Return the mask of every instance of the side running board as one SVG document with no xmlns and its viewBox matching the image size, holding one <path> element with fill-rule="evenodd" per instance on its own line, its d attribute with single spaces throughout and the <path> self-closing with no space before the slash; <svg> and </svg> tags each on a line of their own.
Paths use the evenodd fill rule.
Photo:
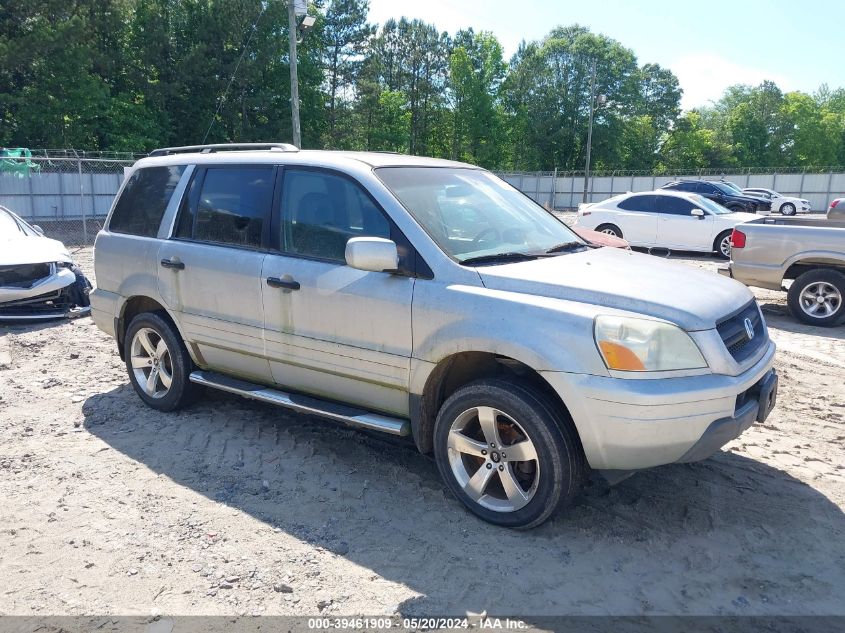
<svg viewBox="0 0 845 633">
<path fill-rule="evenodd" d="M 325 417 L 351 425 L 402 436 L 410 435 L 410 423 L 406 420 L 390 417 L 298 394 L 293 394 L 208 371 L 198 371 L 190 373 L 191 382 L 268 403 L 280 406 L 304 413 Z"/>
</svg>

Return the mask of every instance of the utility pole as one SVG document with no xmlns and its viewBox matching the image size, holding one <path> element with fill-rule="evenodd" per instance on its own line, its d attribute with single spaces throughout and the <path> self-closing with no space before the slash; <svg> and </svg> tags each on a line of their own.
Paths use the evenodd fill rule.
<svg viewBox="0 0 845 633">
<path fill-rule="evenodd" d="M 292 121 L 293 143 L 297 148 L 301 148 L 301 134 L 299 108 L 299 99 L 297 65 L 297 50 L 298 22 L 294 0 L 287 0 L 289 23 L 289 53 L 291 96 L 291 113 Z"/>
<path fill-rule="evenodd" d="M 595 102 L 596 59 L 593 59 L 591 70 L 590 97 L 590 105 L 586 153 L 586 161 L 583 193 L 582 202 L 587 204 L 588 192 L 588 185 L 590 174 L 591 144 Z"/>
</svg>

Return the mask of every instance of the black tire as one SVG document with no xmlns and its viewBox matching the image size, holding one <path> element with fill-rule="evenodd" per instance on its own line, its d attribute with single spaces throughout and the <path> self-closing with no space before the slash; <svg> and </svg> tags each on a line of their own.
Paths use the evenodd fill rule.
<svg viewBox="0 0 845 633">
<path fill-rule="evenodd" d="M 733 203 L 735 204 L 730 204 L 726 205 L 729 210 L 733 212 L 749 212 L 754 213 L 756 212 L 756 208 L 749 210 L 742 205 Z"/>
<path fill-rule="evenodd" d="M 815 269 L 804 273 L 794 280 L 788 292 L 788 306 L 792 315 L 801 322 L 812 325 L 829 327 L 845 322 L 845 300 L 845 275 L 835 270 L 827 269 Z M 835 310 L 826 316 L 813 316 L 806 302 L 801 299 L 805 291 L 813 292 L 814 286 L 818 289 L 831 288 L 834 292 L 829 295 L 832 307 L 835 303 Z M 838 292 L 838 300 L 833 299 Z"/>
<path fill-rule="evenodd" d="M 797 211 L 795 205 L 791 203 L 786 203 L 781 206 L 780 210 L 783 216 L 792 216 L 796 215 Z"/>
<path fill-rule="evenodd" d="M 729 230 L 728 231 L 724 231 L 718 235 L 714 241 L 713 248 L 717 255 L 720 259 L 729 260 L 731 257 L 730 250 L 730 246 L 727 253 L 723 252 L 723 243 L 726 238 L 729 239 L 733 231 Z"/>
<path fill-rule="evenodd" d="M 434 427 L 434 453 L 438 468 L 448 488 L 472 512 L 486 521 L 503 527 L 527 529 L 541 524 L 560 508 L 571 503 L 583 485 L 586 467 L 582 449 L 576 433 L 565 413 L 548 398 L 531 386 L 517 381 L 511 382 L 498 379 L 484 379 L 465 385 L 449 397 L 439 411 Z M 487 457 L 478 457 L 449 450 L 450 430 L 477 407 L 490 407 L 504 415 L 494 416 L 497 436 L 502 438 L 500 447 L 494 451 L 484 440 L 486 434 L 478 435 L 478 444 L 488 448 Z M 484 503 L 510 503 L 504 485 L 506 477 L 512 482 L 526 478 L 531 495 L 521 508 L 510 510 L 485 508 Z M 459 470 L 466 467 L 467 460 L 471 460 L 474 476 L 489 469 L 484 495 L 477 501 L 469 495 L 453 469 L 453 460 Z M 506 461 L 507 446 L 515 446 L 520 440 L 509 434 L 513 429 L 506 415 L 517 421 L 517 426 L 536 452 L 536 461 Z M 503 440 L 509 435 L 512 443 Z M 457 429 L 462 432 L 471 426 Z M 481 428 L 479 416 L 477 428 Z"/>
<path fill-rule="evenodd" d="M 595 229 L 596 231 L 614 235 L 619 238 L 624 238 L 623 234 L 620 228 L 613 224 L 606 223 L 600 225 Z"/>
<path fill-rule="evenodd" d="M 190 403 L 196 392 L 196 385 L 190 382 L 189 376 L 193 366 L 186 348 L 177 330 L 165 313 L 157 312 L 147 312 L 135 316 L 129 325 L 124 338 L 124 356 L 130 382 L 138 395 L 148 406 L 161 411 L 173 411 Z M 151 396 L 139 382 L 133 367 L 132 350 L 133 342 L 139 331 L 145 328 L 154 332 L 166 344 L 169 363 L 165 362 L 170 373 L 170 385 L 163 395 Z"/>
</svg>

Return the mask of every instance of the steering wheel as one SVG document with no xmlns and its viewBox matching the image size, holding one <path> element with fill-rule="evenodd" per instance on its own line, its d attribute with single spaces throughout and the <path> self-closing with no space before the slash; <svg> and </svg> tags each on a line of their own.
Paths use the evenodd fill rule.
<svg viewBox="0 0 845 633">
<path fill-rule="evenodd" d="M 473 242 L 477 244 L 485 240 L 481 239 L 488 234 L 492 234 L 494 239 L 500 239 L 500 234 L 497 228 L 489 227 L 484 229 L 475 236 Z"/>
</svg>

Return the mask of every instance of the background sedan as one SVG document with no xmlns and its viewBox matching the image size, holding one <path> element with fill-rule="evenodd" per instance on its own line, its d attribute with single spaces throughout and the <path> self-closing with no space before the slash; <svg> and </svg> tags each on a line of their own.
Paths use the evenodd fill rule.
<svg viewBox="0 0 845 633">
<path fill-rule="evenodd" d="M 754 195 L 761 195 L 767 197 L 771 202 L 771 211 L 780 213 L 787 216 L 791 216 L 797 213 L 807 213 L 811 211 L 811 206 L 809 200 L 788 196 L 784 196 L 774 190 L 762 188 L 746 188 L 741 191 Z"/>
<path fill-rule="evenodd" d="M 760 218 L 753 213 L 733 212 L 702 196 L 667 190 L 623 194 L 595 204 L 580 207 L 575 225 L 603 232 L 625 239 L 634 247 L 655 248 L 684 251 L 713 252 L 726 259 L 730 258 L 730 235 L 735 225 Z"/>
</svg>

